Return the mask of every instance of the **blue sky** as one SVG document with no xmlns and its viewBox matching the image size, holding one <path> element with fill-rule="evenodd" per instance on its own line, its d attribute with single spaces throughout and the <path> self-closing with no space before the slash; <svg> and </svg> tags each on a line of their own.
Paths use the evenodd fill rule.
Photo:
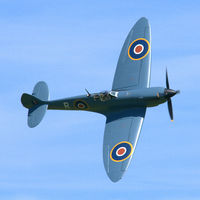
<svg viewBox="0 0 200 200">
<path fill-rule="evenodd" d="M 121 1 L 117 0 L 105 1 L 43 1 L 10 1 L 0 0 L 0 70 L 1 78 L 0 119 L 1 123 L 0 142 L 0 199 L 9 200 L 30 200 L 99 199 L 120 200 L 124 199 L 173 200 L 195 200 L 200 199 L 200 161 L 199 106 L 200 90 L 198 85 L 200 70 L 200 22 L 200 1 L 144 1 Z M 165 68 L 168 67 L 170 86 L 175 89 L 181 89 L 181 94 L 173 98 L 175 120 L 172 124 L 169 118 L 166 104 L 153 108 L 148 109 L 138 144 L 131 164 L 123 179 L 117 183 L 112 183 L 107 177 L 103 167 L 102 148 L 105 117 L 94 113 L 80 112 L 48 111 L 42 123 L 33 130 L 26 126 L 27 111 L 20 103 L 20 97 L 23 92 L 31 93 L 35 83 L 40 80 L 44 80 L 49 86 L 51 99 L 83 94 L 86 87 L 91 93 L 111 88 L 118 57 L 122 46 L 127 34 L 136 21 L 143 16 L 148 17 L 152 30 L 152 65 L 151 86 L 165 86 Z"/>
</svg>

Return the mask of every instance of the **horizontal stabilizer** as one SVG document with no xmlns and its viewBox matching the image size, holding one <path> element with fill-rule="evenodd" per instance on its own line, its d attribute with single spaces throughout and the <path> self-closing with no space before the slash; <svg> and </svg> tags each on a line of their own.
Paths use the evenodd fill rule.
<svg viewBox="0 0 200 200">
<path fill-rule="evenodd" d="M 32 95 L 31 95 L 24 93 L 21 98 L 21 101 L 24 107 L 28 108 L 28 125 L 31 129 L 32 128 L 36 126 L 40 123 L 44 116 L 46 112 L 47 106 L 47 102 L 49 98 L 49 92 L 47 84 L 44 82 L 38 82 L 34 87 Z"/>
<path fill-rule="evenodd" d="M 33 128 L 37 126 L 42 120 L 46 112 L 47 106 L 48 105 L 43 105 L 41 106 L 37 106 L 30 109 L 29 108 L 28 115 L 28 126 L 31 128 Z"/>
</svg>

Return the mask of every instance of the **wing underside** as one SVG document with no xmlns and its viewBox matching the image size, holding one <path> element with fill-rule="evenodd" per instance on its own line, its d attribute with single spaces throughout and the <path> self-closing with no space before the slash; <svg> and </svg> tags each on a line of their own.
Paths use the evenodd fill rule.
<svg viewBox="0 0 200 200">
<path fill-rule="evenodd" d="M 150 81 L 150 73 L 151 51 L 151 43 L 150 26 L 146 18 L 140 18 L 134 26 L 129 33 L 122 48 L 119 58 L 114 78 L 113 83 L 112 90 L 129 90 L 139 88 L 149 87 Z"/>
<path fill-rule="evenodd" d="M 103 155 L 104 165 L 107 174 L 112 181 L 115 182 L 121 179 L 128 166 L 130 162 L 135 149 L 136 144 L 138 140 L 146 110 L 146 108 L 134 108 L 134 109 L 115 112 L 110 114 L 107 118 L 106 123 L 104 135 L 103 151 Z"/>
</svg>

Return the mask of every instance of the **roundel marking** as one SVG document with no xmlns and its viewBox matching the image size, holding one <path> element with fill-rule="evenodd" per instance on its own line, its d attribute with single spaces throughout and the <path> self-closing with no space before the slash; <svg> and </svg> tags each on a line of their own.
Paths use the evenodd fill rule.
<svg viewBox="0 0 200 200">
<path fill-rule="evenodd" d="M 75 108 L 83 110 L 88 108 L 88 104 L 84 101 L 82 100 L 78 100 L 74 102 L 74 104 Z"/>
<path fill-rule="evenodd" d="M 121 148 L 117 149 L 116 154 L 118 156 L 123 156 L 126 152 L 127 151 L 125 147 L 119 147 Z"/>
<path fill-rule="evenodd" d="M 135 54 L 139 54 L 142 53 L 143 49 L 144 51 L 144 46 L 141 44 L 139 44 L 134 47 L 134 52 Z"/>
<path fill-rule="evenodd" d="M 147 56 L 150 50 L 150 46 L 149 41 L 143 38 L 139 38 L 135 40 L 129 45 L 128 51 L 128 55 L 130 59 L 135 60 L 140 60 Z"/>
<path fill-rule="evenodd" d="M 122 142 L 117 143 L 112 149 L 110 153 L 110 159 L 115 162 L 121 162 L 125 160 L 131 156 L 133 152 L 133 147 L 131 143 L 126 141 L 122 141 Z"/>
</svg>

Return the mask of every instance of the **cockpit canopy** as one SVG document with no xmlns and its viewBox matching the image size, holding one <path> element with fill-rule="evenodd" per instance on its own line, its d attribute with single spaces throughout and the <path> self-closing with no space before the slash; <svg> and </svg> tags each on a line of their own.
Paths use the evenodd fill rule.
<svg viewBox="0 0 200 200">
<path fill-rule="evenodd" d="M 102 91 L 102 92 L 94 94 L 94 96 L 93 97 L 95 101 L 98 99 L 100 99 L 100 101 L 107 101 L 112 99 L 113 98 L 117 98 L 118 94 L 118 92 L 114 91 L 109 91 L 111 92 L 106 91 Z"/>
</svg>

